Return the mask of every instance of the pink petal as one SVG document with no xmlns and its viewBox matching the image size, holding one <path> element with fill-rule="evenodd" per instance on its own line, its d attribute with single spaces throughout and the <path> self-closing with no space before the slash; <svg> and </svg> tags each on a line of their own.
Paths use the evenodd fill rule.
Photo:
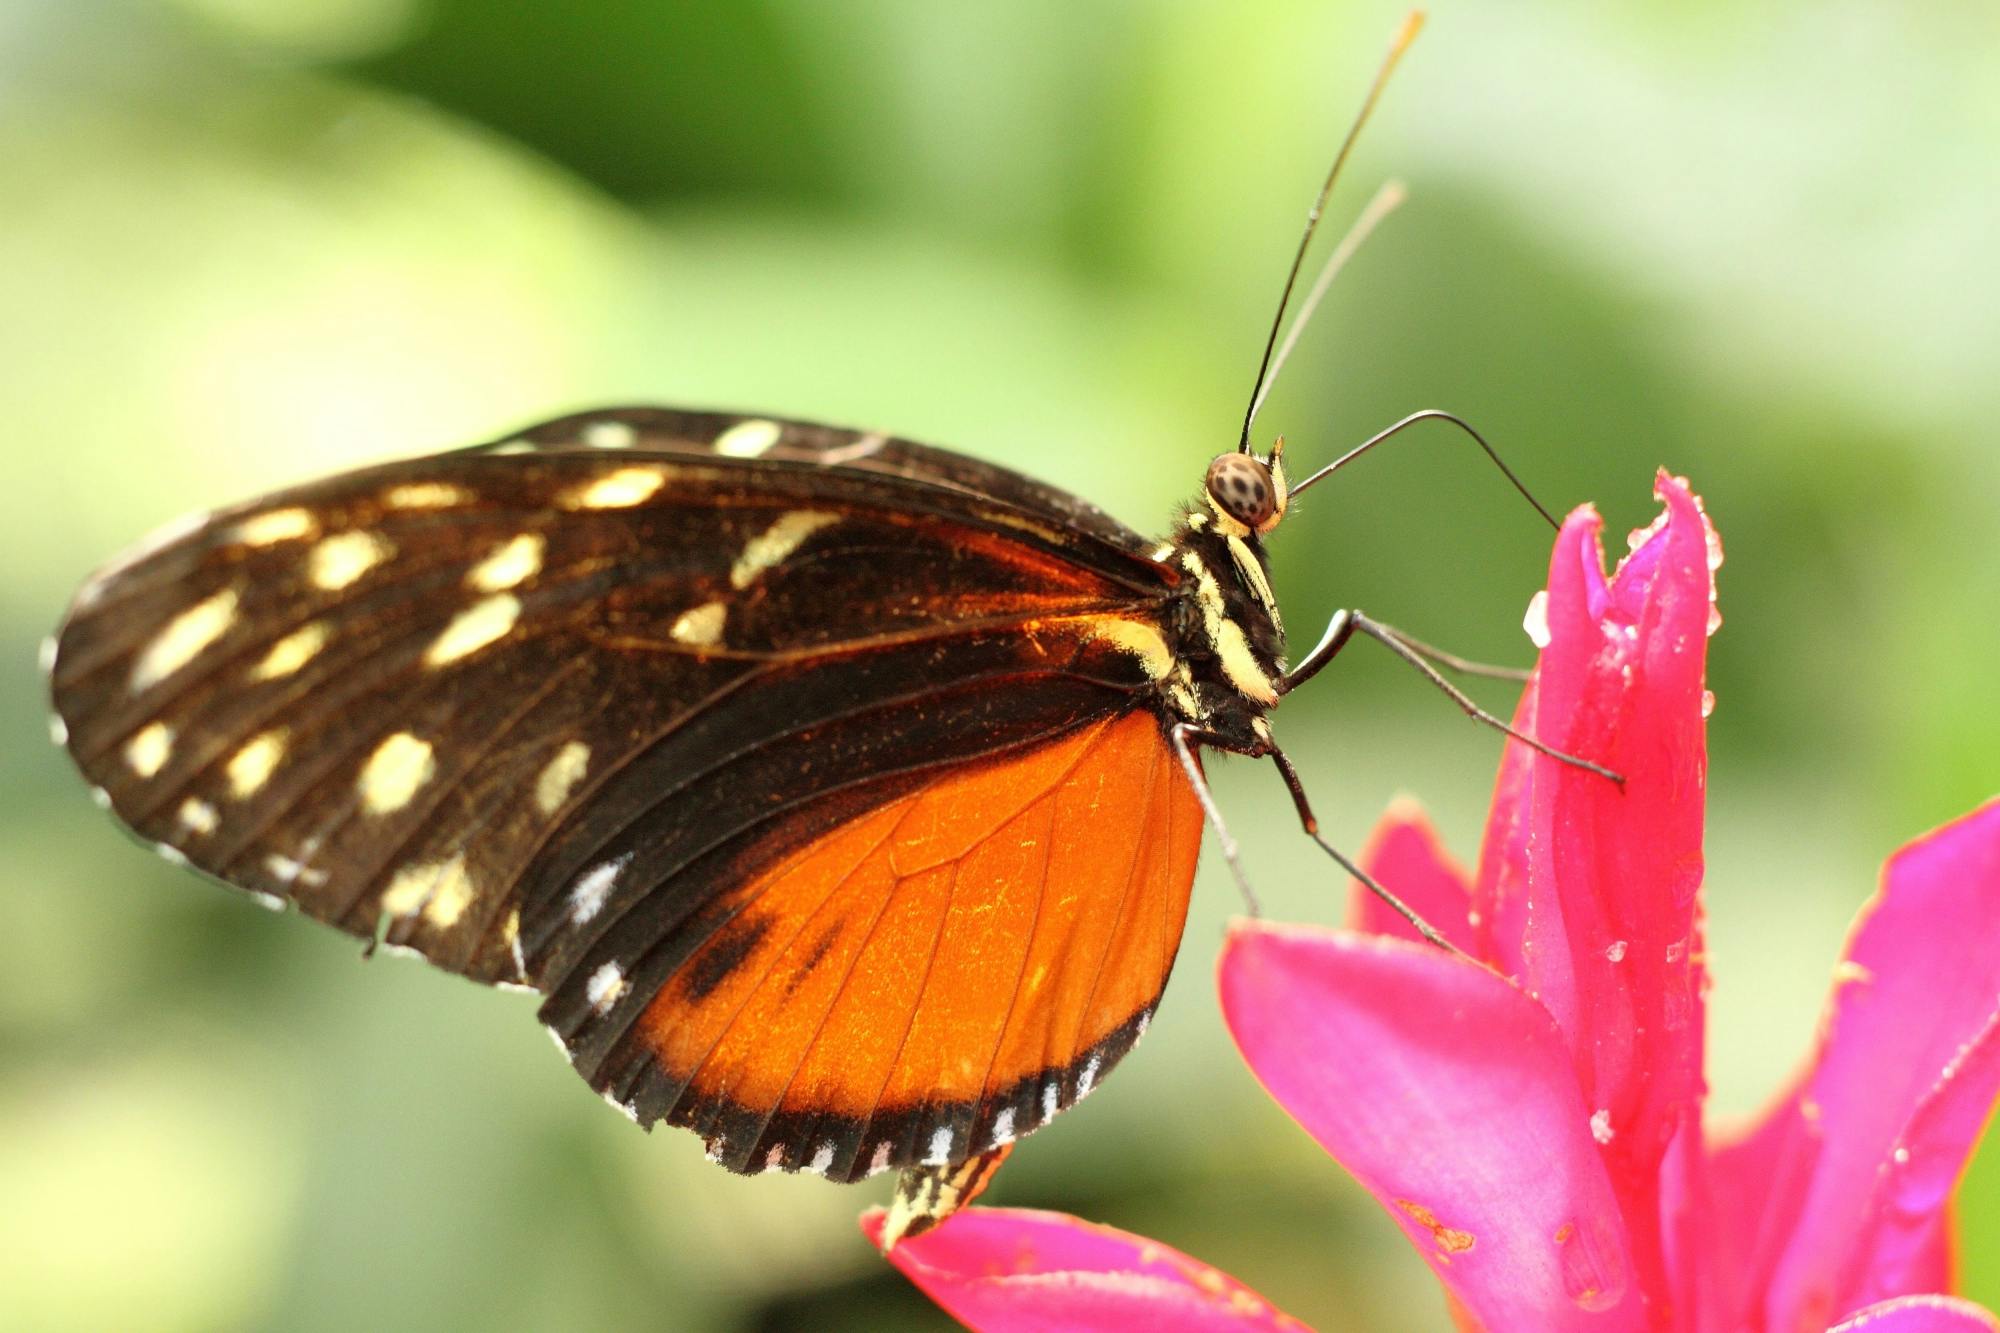
<svg viewBox="0 0 2000 1333">
<path fill-rule="evenodd" d="M 1828 1333 L 1931 1333 L 1993 1333 L 2000 1328 L 2000 1319 L 1974 1303 L 1943 1295 L 1917 1295 L 1873 1305 L 1856 1313 Z"/>
<path fill-rule="evenodd" d="M 1227 1275 L 1157 1242 L 1053 1212 L 973 1207 L 962 1211 L 934 1230 L 896 1246 L 888 1259 L 951 1315 L 969 1328 L 998 1333 L 1158 1329 L 1164 1333 L 1257 1330 L 1300 1330 L 1305 1327 Z M 863 1230 L 877 1240 L 885 1213 L 876 1208 L 862 1217 Z"/>
<path fill-rule="evenodd" d="M 1706 768 L 1703 673 L 1719 548 L 1687 484 L 1662 474 L 1657 487 L 1666 511 L 1608 584 L 1601 573 L 1596 514 L 1581 509 L 1564 524 L 1552 558 L 1546 610 L 1549 638 L 1515 724 L 1567 753 L 1595 760 L 1625 775 L 1626 788 L 1514 745 L 1503 764 L 1475 895 L 1475 911 L 1493 927 L 1492 955 L 1547 1007 L 1566 1036 L 1583 1096 L 1606 1130 L 1602 1150 L 1632 1234 L 1643 1286 L 1662 1300 L 1683 1308 L 1695 1297 L 1685 1260 L 1670 1278 L 1670 1255 L 1690 1256 L 1699 1225 L 1698 1152 L 1683 1151 L 1674 1158 L 1688 1178 L 1669 1183 L 1665 1199 L 1680 1215 L 1662 1217 L 1662 1166 L 1675 1137 L 1699 1135 L 1704 983 L 1696 899 L 1703 872 L 1701 845 Z"/>
<path fill-rule="evenodd" d="M 1413 909 L 1450 942 L 1472 954 L 1477 946 L 1469 917 L 1470 889 L 1468 877 L 1443 849 L 1422 808 L 1412 800 L 1399 800 L 1391 806 L 1372 834 L 1361 858 L 1361 867 Z M 1349 925 L 1358 931 L 1418 941 L 1422 938 L 1410 923 L 1357 881 L 1350 888 Z"/>
<path fill-rule="evenodd" d="M 1790 1328 L 1802 1320 L 1824 1321 L 1857 1304 L 1917 1290 L 1945 1265 L 1943 1217 L 1952 1189 L 2000 1089 L 2000 801 L 1996 801 L 1902 850 L 1886 867 L 1883 888 L 1863 910 L 1837 978 L 1814 1071 L 1800 1093 L 1775 1113 L 1797 1141 L 1787 1152 L 1810 1160 L 1810 1171 L 1790 1185 L 1782 1210 L 1764 1225 L 1759 1251 L 1770 1255 L 1769 1281 L 1750 1278 L 1751 1289 L 1764 1288 L 1767 1325 Z"/>
<path fill-rule="evenodd" d="M 1622 1221 L 1573 1076 L 1569 1050 L 1545 1009 L 1492 972 L 1426 946 L 1341 931 L 1237 922 L 1225 947 L 1220 974 L 1224 1015 L 1245 1058 L 1272 1096 L 1382 1203 L 1471 1318 L 1490 1330 L 1626 1329 L 1639 1323 L 1641 1302 Z"/>
</svg>

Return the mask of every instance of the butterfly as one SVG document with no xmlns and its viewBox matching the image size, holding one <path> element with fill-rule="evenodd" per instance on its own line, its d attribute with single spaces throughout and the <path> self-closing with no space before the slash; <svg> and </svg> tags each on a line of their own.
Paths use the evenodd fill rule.
<svg viewBox="0 0 2000 1333">
<path fill-rule="evenodd" d="M 1012 1144 L 1091 1092 L 1147 1029 L 1179 947 L 1206 816 L 1237 865 L 1201 769 L 1204 749 L 1275 759 L 1317 838 L 1302 787 L 1271 731 L 1269 712 L 1361 631 L 1422 666 L 1425 648 L 1358 613 L 1342 612 L 1303 663 L 1291 668 L 1264 545 L 1299 490 L 1418 419 L 1416 413 L 1294 487 L 1279 442 L 1261 456 L 1248 443 L 1309 222 L 1237 448 L 1216 457 L 1165 538 L 1145 539 L 1088 502 L 996 465 L 888 435 L 755 415 L 645 408 L 587 411 L 468 449 L 351 472 L 178 523 L 88 580 L 46 652 L 58 734 L 104 806 L 163 854 L 255 897 L 475 981 L 536 992 L 541 1020 L 586 1083 L 638 1123 L 686 1126 L 732 1171 L 808 1171 L 845 1182 L 893 1169 L 920 1225 L 970 1198 Z"/>
</svg>

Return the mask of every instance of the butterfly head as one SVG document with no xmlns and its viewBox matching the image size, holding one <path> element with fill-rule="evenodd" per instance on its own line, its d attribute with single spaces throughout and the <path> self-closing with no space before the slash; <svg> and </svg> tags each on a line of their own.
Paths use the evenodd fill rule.
<svg viewBox="0 0 2000 1333">
<path fill-rule="evenodd" d="M 1266 535 L 1281 521 L 1289 504 L 1289 488 L 1282 457 L 1284 442 L 1280 436 L 1267 459 L 1261 459 L 1251 453 L 1234 451 L 1216 456 L 1209 465 L 1204 482 L 1204 499 L 1215 515 L 1218 528 L 1230 536 Z"/>
</svg>

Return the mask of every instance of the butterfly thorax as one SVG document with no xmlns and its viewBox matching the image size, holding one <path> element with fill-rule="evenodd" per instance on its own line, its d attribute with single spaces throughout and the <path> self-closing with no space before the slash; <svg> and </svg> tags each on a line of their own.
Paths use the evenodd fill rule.
<svg viewBox="0 0 2000 1333">
<path fill-rule="evenodd" d="M 1159 550 L 1163 560 L 1182 574 L 1183 580 L 1169 606 L 1166 629 L 1177 670 L 1165 686 L 1170 703 L 1185 719 L 1230 741 L 1250 747 L 1269 741 L 1264 716 L 1278 701 L 1284 668 L 1284 631 L 1269 580 L 1266 552 L 1257 532 L 1230 531 L 1211 512 L 1188 512 Z"/>
</svg>

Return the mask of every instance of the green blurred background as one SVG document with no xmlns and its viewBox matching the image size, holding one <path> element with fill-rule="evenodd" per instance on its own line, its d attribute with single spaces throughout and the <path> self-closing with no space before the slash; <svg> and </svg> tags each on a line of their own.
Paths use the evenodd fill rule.
<svg viewBox="0 0 2000 1333">
<path fill-rule="evenodd" d="M 871 1329 L 942 1322 L 867 1249 L 853 1217 L 887 1188 L 724 1176 L 685 1133 L 636 1134 L 552 1058 L 526 997 L 486 993 L 208 888 L 118 836 L 47 741 L 34 649 L 85 572 L 163 519 L 327 471 L 475 440 L 571 408 L 627 402 L 730 406 L 892 429 L 1031 470 L 1154 530 L 1232 435 L 1302 210 L 1400 12 L 1387 3 L 853 2 L 471 4 L 466 0 L 76 0 L 0 5 L 0 402 L 6 411 L 0 844 L 0 1326 L 43 1329 Z M 2000 389 L 2000 12 L 1988 4 L 1539 2 L 1438 6 L 1354 164 L 1335 227 L 1390 173 L 1413 195 L 1345 275 L 1261 421 L 1310 463 L 1419 406 L 1448 406 L 1482 426 L 1554 506 L 1596 499 L 1614 536 L 1648 519 L 1656 464 L 1691 475 L 1729 546 L 1712 668 L 1713 1091 L 1718 1117 L 1750 1111 L 1805 1047 L 1846 922 L 1892 847 L 2000 789 L 1995 693 Z M 1436 1288 L 1390 1224 L 1253 1086 L 1217 1021 L 1211 966 L 1234 891 L 1207 865 L 1162 1021 L 1116 1080 L 1017 1154 L 992 1197 L 1068 1210 L 1153 1235 L 1230 1270 L 1325 1330 L 1442 1327 Z M 1278 586 L 1302 638 L 1336 605 L 1357 605 L 1467 654 L 1525 663 L 1521 621 L 1549 536 L 1462 441 L 1442 430 L 1412 436 L 1313 496 L 1277 540 Z M 1285 708 L 1278 724 L 1336 837 L 1355 847 L 1394 792 L 1420 793 L 1460 856 L 1471 859 L 1498 746 L 1366 647 Z M 1332 920 L 1343 897 L 1262 766 L 1216 764 L 1217 783 L 1274 915 Z M 1969 1288 L 2000 1304 L 2000 1148 L 1964 1189 Z"/>
</svg>

